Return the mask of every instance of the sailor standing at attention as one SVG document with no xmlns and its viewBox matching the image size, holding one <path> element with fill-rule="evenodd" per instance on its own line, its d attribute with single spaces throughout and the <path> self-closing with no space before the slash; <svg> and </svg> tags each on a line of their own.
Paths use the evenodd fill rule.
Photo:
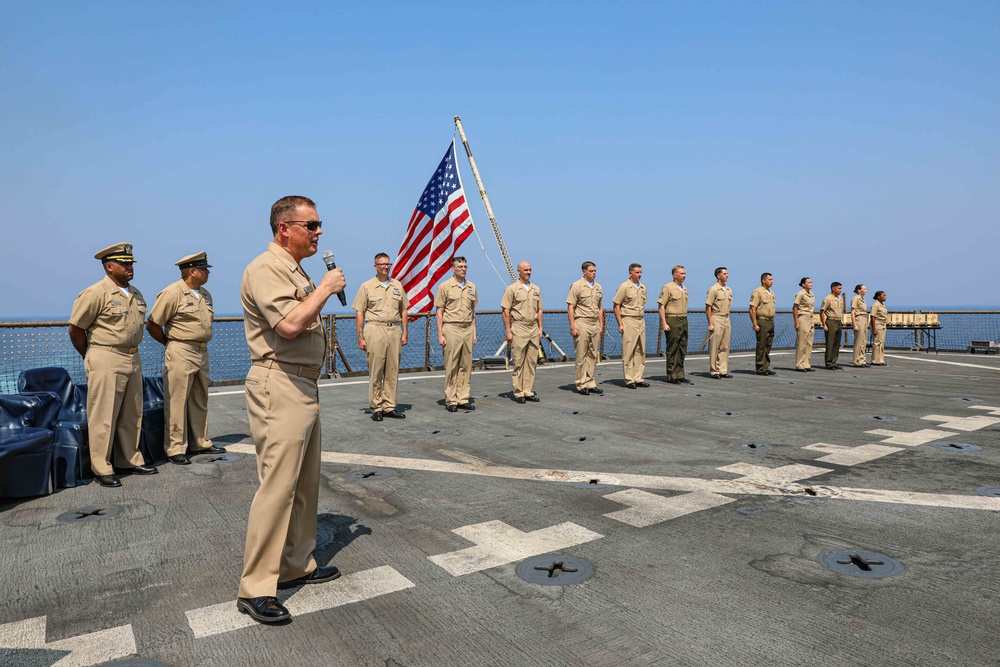
<svg viewBox="0 0 1000 667">
<path fill-rule="evenodd" d="M 688 323 L 687 319 L 688 293 L 683 284 L 686 278 L 686 268 L 678 264 L 672 270 L 673 280 L 662 288 L 658 300 L 661 329 L 666 333 L 666 360 L 667 382 L 673 384 L 687 383 L 691 382 L 685 377 L 684 363 L 688 339 Z"/>
<path fill-rule="evenodd" d="M 475 284 L 467 280 L 467 259 L 462 256 L 455 256 L 451 262 L 453 276 L 440 285 L 435 296 L 435 318 L 438 334 L 438 342 L 442 346 L 445 371 L 445 403 L 447 411 L 453 413 L 461 409 L 469 411 L 476 410 L 470 400 L 473 348 L 477 341 L 475 309 L 478 303 L 478 296 Z"/>
<path fill-rule="evenodd" d="M 756 334 L 756 371 L 758 375 L 777 375 L 774 371 L 770 370 L 770 352 L 772 347 L 774 335 L 775 296 L 771 288 L 774 281 L 771 273 L 763 273 L 760 278 L 761 286 L 755 289 L 751 296 L 749 308 L 750 319 Z"/>
<path fill-rule="evenodd" d="M 707 330 L 711 335 L 709 346 L 710 366 L 711 377 L 715 379 L 734 377 L 728 371 L 728 362 L 731 332 L 730 312 L 733 296 L 731 288 L 726 286 L 728 279 L 728 271 L 726 267 L 718 267 L 715 271 L 716 282 L 709 290 L 705 301 L 708 324 Z"/>
<path fill-rule="evenodd" d="M 872 363 L 873 366 L 885 366 L 884 351 L 888 313 L 884 304 L 886 300 L 886 293 L 880 290 L 875 293 L 874 298 L 874 302 L 871 309 L 871 326 L 873 342 Z"/>
<path fill-rule="evenodd" d="M 176 262 L 182 277 L 159 293 L 146 322 L 146 328 L 152 338 L 165 345 L 163 383 L 165 398 L 164 410 L 168 428 L 168 444 L 166 454 L 170 462 L 179 465 L 190 465 L 190 455 L 225 453 L 225 449 L 214 445 L 207 437 L 208 409 L 209 361 L 207 345 L 211 339 L 214 310 L 212 295 L 202 286 L 209 280 L 210 268 L 205 251 L 184 257 Z"/>
<path fill-rule="evenodd" d="M 842 290 L 842 283 L 834 281 L 831 285 L 831 293 L 825 297 L 821 304 L 820 313 L 820 320 L 825 333 L 825 367 L 829 370 L 838 370 L 842 368 L 837 364 L 841 344 L 840 337 L 843 326 L 843 318 L 844 308 L 841 296 Z"/>
<path fill-rule="evenodd" d="M 145 466 L 139 448 L 143 392 L 141 363 L 138 347 L 143 335 L 143 323 L 148 307 L 141 292 L 130 283 L 134 275 L 132 245 L 128 243 L 118 243 L 97 252 L 94 257 L 102 262 L 106 275 L 102 280 L 82 291 L 74 302 L 69 322 L 69 335 L 74 348 L 83 356 L 88 384 L 87 405 L 88 433 L 91 468 L 97 482 L 106 487 L 121 487 L 115 468 L 121 472 L 145 475 L 155 474 L 159 471 L 153 466 Z"/>
<path fill-rule="evenodd" d="M 644 307 L 648 300 L 646 286 L 640 282 L 642 274 L 642 265 L 633 262 L 629 267 L 629 278 L 619 286 L 613 299 L 615 317 L 617 321 L 619 331 L 622 335 L 622 358 L 624 378 L 627 388 L 647 387 L 651 386 L 643 380 L 646 350 L 646 340 Z"/>
<path fill-rule="evenodd" d="M 521 261 L 516 268 L 520 279 L 506 288 L 501 300 L 502 316 L 506 331 L 506 339 L 511 347 L 514 367 L 512 374 L 514 401 L 523 405 L 526 401 L 536 402 L 540 400 L 533 390 L 536 366 L 539 353 L 543 319 L 543 307 L 540 289 L 530 281 L 532 268 L 529 262 Z"/>
<path fill-rule="evenodd" d="M 868 291 L 866 285 L 860 284 L 855 287 L 855 295 L 852 299 L 851 306 L 851 316 L 854 335 L 853 353 L 853 365 L 857 368 L 863 368 L 867 366 L 867 347 L 869 324 L 869 315 L 864 297 Z"/>
<path fill-rule="evenodd" d="M 795 296 L 792 309 L 794 326 L 796 331 L 796 371 L 803 372 L 812 372 L 811 359 L 815 328 L 814 313 L 815 296 L 812 291 L 813 281 L 808 277 L 803 277 L 799 284 L 802 289 Z"/>
<path fill-rule="evenodd" d="M 389 271 L 392 265 L 387 254 L 379 252 L 374 259 L 375 277 L 361 284 L 352 306 L 356 311 L 356 325 L 359 349 L 365 351 L 370 380 L 369 401 L 372 421 L 381 421 L 385 418 L 405 419 L 405 414 L 396 411 L 397 399 L 397 385 L 401 347 L 407 343 L 407 318 L 408 298 L 400 281 L 390 278 Z"/>
<path fill-rule="evenodd" d="M 604 311 L 602 307 L 603 290 L 600 284 L 596 282 L 596 264 L 586 260 L 582 265 L 583 277 L 571 285 L 567 300 L 567 307 L 570 332 L 575 341 L 576 388 L 581 395 L 596 394 L 603 394 L 603 390 L 597 387 L 594 374 L 599 352 L 599 343 L 604 323 Z"/>
</svg>

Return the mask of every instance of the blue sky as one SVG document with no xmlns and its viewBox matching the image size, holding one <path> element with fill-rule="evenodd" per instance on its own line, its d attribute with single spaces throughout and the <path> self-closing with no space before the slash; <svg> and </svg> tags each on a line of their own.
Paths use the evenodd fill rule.
<svg viewBox="0 0 1000 667">
<path fill-rule="evenodd" d="M 513 261 L 530 260 L 549 307 L 560 308 L 584 258 L 598 263 L 598 279 L 610 290 L 626 279 L 628 263 L 639 261 L 654 296 L 676 262 L 687 266 L 693 305 L 709 289 L 714 266 L 728 265 L 738 307 L 744 307 L 763 270 L 774 272 L 779 305 L 789 308 L 800 276 L 811 275 L 821 295 L 831 280 L 888 291 L 891 305 L 1000 305 L 992 269 L 1000 242 L 1000 2 L 852 2 L 457 3 L 31 3 L 3 1 L 0 35 L 0 214 L 4 230 L 0 318 L 67 315 L 76 294 L 103 274 L 92 253 L 116 241 L 133 242 L 138 260 L 135 284 L 150 298 L 177 276 L 173 261 L 206 249 L 214 266 L 210 284 L 220 312 L 239 312 L 238 285 L 244 267 L 269 241 L 268 208 L 282 194 L 304 194 L 316 200 L 325 225 L 320 249 L 332 249 L 347 275 L 349 296 L 370 275 L 374 252 L 396 253 L 414 205 L 452 136 L 454 114 L 461 115 Z M 474 236 L 463 248 L 484 308 L 497 308 L 504 284 L 485 262 Z M 463 177 L 478 229 L 503 276 L 502 264 L 463 154 Z M 317 279 L 323 268 L 318 255 L 304 264 Z"/>
</svg>

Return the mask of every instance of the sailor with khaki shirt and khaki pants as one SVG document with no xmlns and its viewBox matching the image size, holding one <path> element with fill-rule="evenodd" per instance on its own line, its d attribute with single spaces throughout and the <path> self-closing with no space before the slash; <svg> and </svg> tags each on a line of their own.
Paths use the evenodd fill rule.
<svg viewBox="0 0 1000 667">
<path fill-rule="evenodd" d="M 575 343 L 575 384 L 579 394 L 586 395 L 591 393 L 602 394 L 603 390 L 597 387 L 594 375 L 599 353 L 600 336 L 603 330 L 604 312 L 602 305 L 603 291 L 601 285 L 596 282 L 596 265 L 589 261 L 582 264 L 583 277 L 571 285 L 566 301 L 570 331 Z"/>
<path fill-rule="evenodd" d="M 470 401 L 473 348 L 476 342 L 476 325 L 475 308 L 478 303 L 478 294 L 475 284 L 467 280 L 467 259 L 457 255 L 451 262 L 453 276 L 440 285 L 435 296 L 435 317 L 438 333 L 438 343 L 442 345 L 445 371 L 445 402 L 447 411 L 456 412 L 460 409 L 471 411 L 476 408 Z"/>
<path fill-rule="evenodd" d="M 717 282 L 708 291 L 705 302 L 708 325 L 708 330 L 711 336 L 709 344 L 710 372 L 712 378 L 717 379 L 734 377 L 728 371 L 728 365 L 731 331 L 730 312 L 733 298 L 732 289 L 726 286 L 728 279 L 728 270 L 724 267 L 718 267 L 715 272 Z"/>
<path fill-rule="evenodd" d="M 506 339 L 511 347 L 513 360 L 512 382 L 515 402 L 523 404 L 527 401 L 536 402 L 540 400 L 533 390 L 536 366 L 539 353 L 543 319 L 543 304 L 540 289 L 530 281 L 532 270 L 530 262 L 520 261 L 517 268 L 519 280 L 506 288 L 501 300 L 502 316 L 506 331 Z"/>
<path fill-rule="evenodd" d="M 622 335 L 622 355 L 623 371 L 626 387 L 631 389 L 650 386 L 644 379 L 646 339 L 644 307 L 648 300 L 646 286 L 641 283 L 642 266 L 636 262 L 629 265 L 629 278 L 619 286 L 613 299 L 614 311 L 619 331 Z"/>
<path fill-rule="evenodd" d="M 888 312 L 884 304 L 886 299 L 886 295 L 884 291 L 876 291 L 870 315 L 873 342 L 872 361 L 872 366 L 885 366 L 884 348 L 885 344 Z"/>
<path fill-rule="evenodd" d="M 167 457 L 170 462 L 179 465 L 190 465 L 189 455 L 225 453 L 224 448 L 214 446 L 207 436 L 208 410 L 209 362 L 207 344 L 211 340 L 214 309 L 212 294 L 202 287 L 208 279 L 210 267 L 205 251 L 181 258 L 176 264 L 182 272 L 182 278 L 159 293 L 146 323 L 147 330 L 154 339 L 165 345 L 165 362 L 163 381 L 165 417 L 168 425 Z"/>
<path fill-rule="evenodd" d="M 761 286 L 755 289 L 751 296 L 749 308 L 750 319 L 756 334 L 756 372 L 760 375 L 776 375 L 775 371 L 770 371 L 770 353 L 773 343 L 774 334 L 775 298 L 774 292 L 770 289 L 773 284 L 773 275 L 765 272 L 761 277 Z"/>
<path fill-rule="evenodd" d="M 250 510 L 237 609 L 264 624 L 289 620 L 290 613 L 276 598 L 277 588 L 325 582 L 340 576 L 338 568 L 318 565 L 312 554 L 316 543 L 321 444 L 320 410 L 317 383 L 326 354 L 327 338 L 320 312 L 329 297 L 343 290 L 345 283 L 341 269 L 328 270 L 317 287 L 301 266 L 301 260 L 316 253 L 322 224 L 311 199 L 296 196 L 280 198 L 272 207 L 270 223 L 274 241 L 246 267 L 241 284 L 245 332 L 252 362 L 245 384 L 247 415 L 256 450 L 259 485 Z"/>
<path fill-rule="evenodd" d="M 860 284 L 855 287 L 855 295 L 852 299 L 850 311 L 854 336 L 853 349 L 853 366 L 862 368 L 867 366 L 867 347 L 869 324 L 869 318 L 867 306 L 864 297 L 867 292 L 867 286 Z"/>
<path fill-rule="evenodd" d="M 802 288 L 796 295 L 792 306 L 794 326 L 796 330 L 796 370 L 800 372 L 811 372 L 811 357 L 814 340 L 815 323 L 814 318 L 815 296 L 812 291 L 813 281 L 808 277 L 803 277 L 799 284 Z"/>
<path fill-rule="evenodd" d="M 688 302 L 688 293 L 683 284 L 686 278 L 686 269 L 679 265 L 672 268 L 673 280 L 662 287 L 658 300 L 661 329 L 666 333 L 666 362 L 667 382 L 672 384 L 689 383 L 685 376 L 684 364 L 688 340 L 688 322 L 687 318 Z"/>
<path fill-rule="evenodd" d="M 380 253 L 374 259 L 376 276 L 361 284 L 352 306 L 357 311 L 356 320 L 359 348 L 365 351 L 370 380 L 369 403 L 373 421 L 382 421 L 384 417 L 404 420 L 405 414 L 396 411 L 397 399 L 397 385 L 401 347 L 407 343 L 407 318 L 408 298 L 400 281 L 389 277 L 390 262 L 388 254 Z"/>
<path fill-rule="evenodd" d="M 145 466 L 139 448 L 143 392 L 141 363 L 138 348 L 143 335 L 143 324 L 148 307 L 141 292 L 131 284 L 134 260 L 131 243 L 119 243 L 97 252 L 94 257 L 102 262 L 106 275 L 102 280 L 81 292 L 74 302 L 70 318 L 69 333 L 73 346 L 83 357 L 88 382 L 87 405 L 88 435 L 91 468 L 97 482 L 102 486 L 117 487 L 122 485 L 115 473 L 115 467 L 134 474 L 156 474 L 157 468 Z"/>
</svg>

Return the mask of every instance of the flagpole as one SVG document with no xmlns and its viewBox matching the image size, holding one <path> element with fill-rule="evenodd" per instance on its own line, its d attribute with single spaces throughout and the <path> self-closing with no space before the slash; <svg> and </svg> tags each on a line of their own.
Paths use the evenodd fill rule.
<svg viewBox="0 0 1000 667">
<path fill-rule="evenodd" d="M 471 168 L 492 227 L 512 283 L 516 282 L 517 278 L 501 234 L 484 186 L 474 159 L 459 116 L 455 115 L 454 121 L 468 157 Z"/>
</svg>

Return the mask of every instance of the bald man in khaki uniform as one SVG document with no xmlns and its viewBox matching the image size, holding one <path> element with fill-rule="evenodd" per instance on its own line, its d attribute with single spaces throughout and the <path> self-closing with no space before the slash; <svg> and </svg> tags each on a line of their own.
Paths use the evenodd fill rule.
<svg viewBox="0 0 1000 667">
<path fill-rule="evenodd" d="M 470 401 L 473 349 L 477 339 L 475 308 L 478 303 L 478 294 L 475 284 L 467 280 L 467 261 L 465 257 L 455 256 L 450 264 L 454 275 L 439 286 L 435 299 L 435 317 L 438 334 L 438 342 L 442 346 L 445 370 L 445 402 L 447 411 L 455 413 L 460 409 L 471 411 L 476 408 Z"/>
<path fill-rule="evenodd" d="M 708 330 L 711 335 L 709 346 L 710 366 L 711 377 L 715 379 L 734 377 L 728 371 L 728 365 L 731 331 L 730 313 L 733 297 L 732 290 L 725 285 L 728 280 L 728 270 L 724 267 L 719 267 L 714 271 L 717 281 L 709 290 L 705 301 L 708 324 Z"/>
<path fill-rule="evenodd" d="M 603 290 L 600 284 L 596 282 L 596 265 L 592 262 L 587 261 L 582 264 L 583 277 L 571 285 L 567 299 L 567 307 L 570 332 L 575 341 L 576 388 L 581 395 L 603 394 L 603 390 L 597 387 L 594 374 L 599 354 L 599 344 L 604 322 L 604 311 L 602 307 Z"/>
<path fill-rule="evenodd" d="M 874 302 L 871 309 L 871 325 L 873 342 L 872 363 L 873 366 L 885 366 L 884 350 L 888 312 L 884 304 L 886 299 L 886 295 L 884 291 L 877 291 L 874 296 Z"/>
<path fill-rule="evenodd" d="M 843 325 L 844 304 L 841 297 L 842 284 L 834 281 L 831 285 L 831 294 L 825 297 L 821 304 L 820 313 L 820 320 L 825 333 L 825 368 L 829 370 L 838 370 L 842 368 L 837 364 L 841 342 L 840 338 Z"/>
<path fill-rule="evenodd" d="M 624 378 L 627 388 L 650 387 L 643 379 L 644 373 L 646 340 L 644 307 L 648 300 L 646 286 L 640 282 L 642 274 L 642 266 L 636 262 L 629 265 L 629 278 L 619 286 L 613 299 L 614 311 L 619 331 L 622 335 L 622 357 Z"/>
<path fill-rule="evenodd" d="M 272 205 L 270 223 L 274 241 L 246 267 L 241 284 L 245 331 L 252 362 L 245 384 L 248 419 L 256 450 L 259 486 L 250 510 L 237 609 L 264 624 L 289 620 L 289 612 L 276 598 L 277 588 L 325 582 L 341 575 L 335 566 L 318 566 L 312 554 L 316 544 L 321 435 L 317 381 L 326 355 L 327 338 L 320 312 L 328 298 L 344 289 L 345 283 L 341 269 L 328 270 L 317 287 L 301 266 L 301 260 L 316 254 L 322 229 L 313 200 L 293 195 L 280 199 Z"/>
<path fill-rule="evenodd" d="M 796 372 L 812 372 L 811 357 L 814 340 L 815 325 L 814 320 L 815 295 L 812 291 L 813 281 L 808 277 L 803 277 L 799 284 L 802 288 L 795 296 L 792 309 L 794 325 L 796 332 Z"/>
<path fill-rule="evenodd" d="M 750 319 L 756 334 L 756 371 L 758 375 L 776 375 L 775 371 L 770 371 L 770 353 L 773 343 L 774 334 L 775 296 L 770 288 L 773 284 L 773 276 L 769 273 L 762 273 L 761 278 L 761 286 L 755 289 L 751 296 L 749 308 Z"/>
<path fill-rule="evenodd" d="M 120 243 L 98 251 L 94 257 L 102 262 L 106 275 L 102 280 L 82 291 L 74 302 L 70 318 L 69 335 L 74 348 L 83 356 L 88 383 L 87 407 L 88 435 L 91 467 L 96 480 L 101 486 L 115 487 L 122 486 L 113 468 L 135 474 L 156 474 L 157 468 L 144 466 L 139 444 L 142 410 L 142 368 L 138 348 L 143 335 L 143 323 L 148 307 L 142 293 L 129 282 L 134 277 L 132 244 Z"/>
<path fill-rule="evenodd" d="M 532 270 L 530 263 L 521 260 L 517 268 L 519 280 L 506 288 L 501 300 L 502 316 L 506 332 L 506 339 L 511 347 L 514 366 L 512 376 L 515 403 L 523 404 L 527 401 L 536 402 L 540 400 L 533 390 L 534 378 L 539 351 L 543 320 L 542 299 L 540 289 L 530 282 Z"/>
<path fill-rule="evenodd" d="M 855 368 L 867 368 L 867 347 L 869 324 L 869 317 L 867 305 L 864 298 L 867 292 L 867 286 L 860 284 L 855 287 L 855 295 L 852 299 L 850 312 L 854 337 L 853 350 L 853 364 Z"/>
<path fill-rule="evenodd" d="M 661 329 L 666 333 L 667 342 L 666 351 L 666 360 L 667 382 L 672 384 L 687 383 L 691 382 L 685 377 L 684 363 L 688 339 L 688 322 L 687 318 L 688 300 L 688 293 L 683 284 L 686 278 L 686 268 L 679 265 L 672 268 L 673 280 L 662 287 L 658 300 Z"/>
<path fill-rule="evenodd" d="M 408 298 L 400 281 L 390 278 L 389 271 L 392 265 L 387 254 L 379 252 L 374 259 L 375 277 L 361 284 L 352 306 L 356 311 L 356 324 L 359 348 L 365 352 L 370 379 L 369 401 L 372 421 L 381 421 L 386 417 L 394 419 L 405 419 L 405 414 L 396 411 L 397 399 L 397 385 L 401 347 L 407 343 L 407 318 Z"/>
<path fill-rule="evenodd" d="M 168 446 L 166 454 L 170 462 L 179 465 L 191 464 L 189 455 L 225 453 L 225 449 L 214 445 L 207 437 L 208 407 L 209 361 L 207 346 L 212 337 L 214 310 L 212 295 L 202 287 L 208 280 L 210 269 L 205 251 L 184 257 L 176 263 L 183 277 L 159 293 L 146 323 L 146 329 L 154 339 L 166 346 L 163 385 L 165 397 L 165 415 L 168 426 Z"/>
</svg>

